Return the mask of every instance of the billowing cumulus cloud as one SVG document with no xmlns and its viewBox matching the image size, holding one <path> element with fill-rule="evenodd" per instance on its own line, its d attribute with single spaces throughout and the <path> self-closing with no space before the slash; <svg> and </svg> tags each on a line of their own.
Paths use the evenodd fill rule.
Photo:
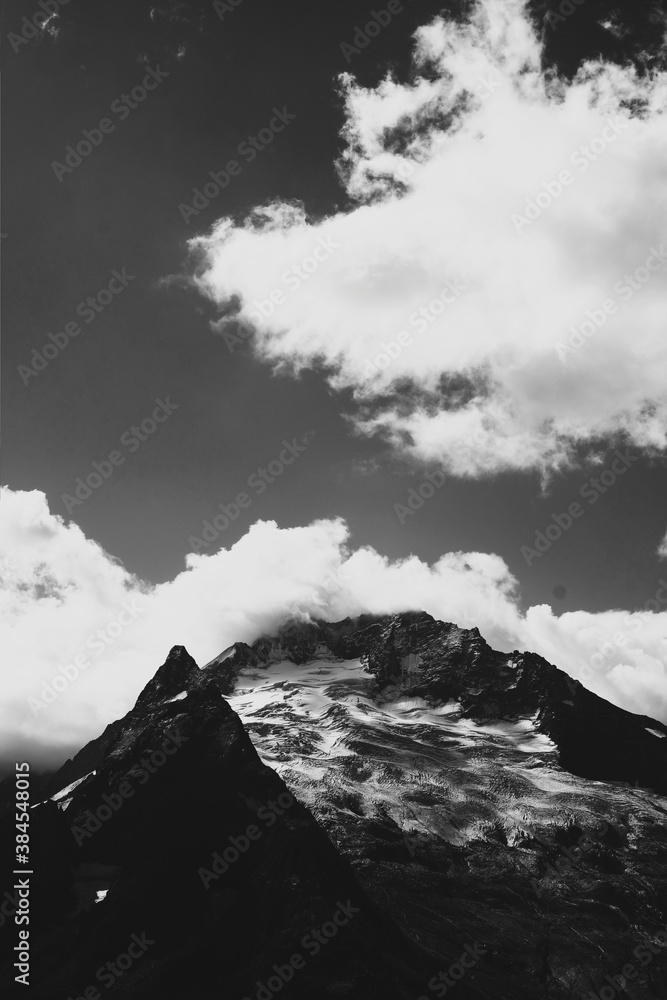
<svg viewBox="0 0 667 1000">
<path fill-rule="evenodd" d="M 60 760 L 127 711 L 173 645 L 183 643 L 202 665 L 236 640 L 250 642 L 293 617 L 337 620 L 352 614 L 424 610 L 438 618 L 478 629 L 495 648 L 535 650 L 622 707 L 667 721 L 667 582 L 639 613 L 567 614 L 557 617 L 546 605 L 520 611 L 517 583 L 500 556 L 480 553 L 447 553 L 430 565 L 415 557 L 392 561 L 370 548 L 350 549 L 348 527 L 340 520 L 321 520 L 304 527 L 281 529 L 273 522 L 257 522 L 235 545 L 211 555 L 189 555 L 185 569 L 172 582 L 150 587 L 131 575 L 75 525 L 49 513 L 44 493 L 3 491 L 0 512 L 0 572 L 2 576 L 0 639 L 3 649 L 0 760 L 20 751 L 34 761 Z"/>
<path fill-rule="evenodd" d="M 391 76 L 366 89 L 347 74 L 339 81 L 345 98 L 344 150 L 337 166 L 351 200 L 349 209 L 324 219 L 311 219 L 300 205 L 278 203 L 258 208 L 243 222 L 222 218 L 211 232 L 192 241 L 198 288 L 221 307 L 218 333 L 229 338 L 251 333 L 256 353 L 268 363 L 294 370 L 324 364 L 333 387 L 353 389 L 355 426 L 365 434 L 382 434 L 399 449 L 441 464 L 456 475 L 478 476 L 508 469 L 563 469 L 616 437 L 654 454 L 667 446 L 667 342 L 664 336 L 664 307 L 667 285 L 666 73 L 640 76 L 630 67 L 588 62 L 570 83 L 542 70 L 540 45 L 521 0 L 483 0 L 463 26 L 440 18 L 415 32 L 413 75 L 408 83 Z"/>
</svg>

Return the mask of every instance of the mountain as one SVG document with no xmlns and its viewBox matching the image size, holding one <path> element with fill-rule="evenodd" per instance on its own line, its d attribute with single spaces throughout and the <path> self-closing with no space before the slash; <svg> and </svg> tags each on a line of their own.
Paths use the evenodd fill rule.
<svg viewBox="0 0 667 1000">
<path fill-rule="evenodd" d="M 31 901 L 31 996 L 51 1000 L 104 997 L 268 1000 L 272 997 L 426 1000 L 447 996 L 520 1000 L 630 996 L 635 1000 L 667 997 L 667 829 L 667 726 L 612 706 L 533 653 L 492 651 L 478 632 L 413 614 L 291 624 L 251 645 L 236 643 L 201 669 L 182 646 L 173 648 L 130 712 L 63 766 L 31 813 L 31 864 L 36 874 Z M 3 840 L 14 832 L 5 816 Z"/>
</svg>

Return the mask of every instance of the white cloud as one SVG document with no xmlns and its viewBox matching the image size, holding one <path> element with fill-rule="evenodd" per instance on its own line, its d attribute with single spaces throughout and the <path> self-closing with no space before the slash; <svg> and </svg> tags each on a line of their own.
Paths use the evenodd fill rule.
<svg viewBox="0 0 667 1000">
<path fill-rule="evenodd" d="M 356 427 L 365 434 L 382 433 L 400 449 L 442 464 L 455 474 L 479 476 L 505 469 L 552 469 L 572 464 L 581 453 L 598 451 L 600 440 L 623 435 L 638 448 L 653 451 L 667 448 L 667 345 L 663 329 L 667 272 L 667 177 L 665 173 L 667 73 L 639 77 L 631 67 L 587 63 L 571 84 L 540 71 L 541 48 L 520 0 L 483 0 L 465 26 L 439 19 L 415 32 L 414 75 L 409 84 L 387 76 L 374 90 L 361 87 L 348 75 L 340 81 L 346 102 L 345 151 L 338 167 L 354 206 L 325 220 L 310 220 L 299 206 L 276 204 L 257 210 L 243 224 L 224 219 L 192 244 L 198 259 L 197 286 L 222 307 L 221 334 L 236 322 L 254 328 L 256 353 L 269 363 L 299 368 L 325 362 L 334 387 L 354 389 Z M 327 258 L 296 279 L 291 269 L 313 253 L 321 236 L 339 246 Z M 271 292 L 283 293 L 278 306 L 270 303 Z"/>
<path fill-rule="evenodd" d="M 0 570 L 2 577 L 0 640 L 3 649 L 2 702 L 0 706 L 0 757 L 32 745 L 37 743 L 54 758 L 98 735 L 107 723 L 125 713 L 174 644 L 184 644 L 201 665 L 236 640 L 250 641 L 275 630 L 289 615 L 337 620 L 349 615 L 423 609 L 438 618 L 478 629 L 491 645 L 509 652 L 514 648 L 535 650 L 617 704 L 667 722 L 667 584 L 639 615 L 612 611 L 596 615 L 579 612 L 556 617 L 548 607 L 531 608 L 525 616 L 519 609 L 517 584 L 500 556 L 480 553 L 448 553 L 429 566 L 416 557 L 391 561 L 370 548 L 350 550 L 348 529 L 341 520 L 319 520 L 305 527 L 279 529 L 274 522 L 257 522 L 234 546 L 211 555 L 190 555 L 185 569 L 173 581 L 157 586 L 145 586 L 71 523 L 49 513 L 44 494 L 3 491 L 0 507 Z M 83 653 L 88 663 L 48 707 L 33 712 L 28 699 L 44 697 L 44 682 L 50 684 Z"/>
<path fill-rule="evenodd" d="M 658 554 L 660 558 L 667 559 L 667 532 L 658 549 Z"/>
</svg>

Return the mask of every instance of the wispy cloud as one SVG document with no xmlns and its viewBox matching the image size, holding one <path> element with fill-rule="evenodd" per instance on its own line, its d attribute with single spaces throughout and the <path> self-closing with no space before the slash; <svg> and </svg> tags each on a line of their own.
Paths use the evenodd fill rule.
<svg viewBox="0 0 667 1000">
<path fill-rule="evenodd" d="M 667 532 L 658 549 L 658 555 L 662 558 L 667 559 Z"/>
</svg>

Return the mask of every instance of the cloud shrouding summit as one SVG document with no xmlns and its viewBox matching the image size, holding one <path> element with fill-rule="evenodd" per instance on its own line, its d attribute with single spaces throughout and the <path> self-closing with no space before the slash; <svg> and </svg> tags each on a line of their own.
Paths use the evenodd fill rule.
<svg viewBox="0 0 667 1000">
<path fill-rule="evenodd" d="M 341 520 L 321 520 L 304 527 L 281 529 L 273 522 L 257 522 L 234 546 L 211 555 L 189 555 L 185 570 L 168 583 L 150 587 L 131 575 L 75 525 L 49 513 L 44 494 L 3 491 L 0 507 L 0 570 L 2 575 L 0 635 L 3 651 L 3 702 L 0 708 L 0 759 L 21 749 L 37 764 L 39 758 L 62 758 L 64 747 L 79 746 L 127 711 L 173 645 L 183 643 L 202 665 L 234 641 L 253 641 L 262 634 L 272 634 L 288 617 L 339 620 L 349 615 L 420 610 L 465 627 L 477 627 L 492 646 L 509 652 L 516 648 L 537 651 L 600 694 L 627 709 L 667 721 L 667 583 L 641 614 L 576 612 L 556 617 L 548 606 L 533 607 L 524 615 L 518 605 L 518 586 L 501 557 L 482 553 L 448 553 L 430 565 L 415 557 L 391 561 L 369 547 L 351 550 L 347 526 Z M 57 698 L 45 693 L 55 687 Z"/>
<path fill-rule="evenodd" d="M 443 465 L 455 474 L 477 476 L 506 469 L 554 469 L 569 466 L 583 453 L 596 454 L 601 440 L 622 436 L 641 450 L 662 451 L 667 445 L 667 342 L 664 337 L 664 301 L 667 283 L 666 73 L 640 78 L 632 67 L 587 63 L 570 84 L 540 70 L 540 44 L 520 0 L 484 0 L 464 26 L 438 18 L 415 34 L 414 73 L 409 84 L 390 77 L 368 90 L 347 75 L 340 81 L 345 98 L 344 149 L 338 167 L 352 201 L 350 209 L 323 220 L 310 220 L 300 206 L 278 203 L 256 209 L 242 224 L 225 218 L 191 244 L 198 258 L 197 283 L 223 309 L 218 331 L 226 335 L 238 325 L 253 330 L 256 353 L 270 363 L 295 369 L 325 363 L 333 386 L 354 389 L 356 429 L 385 435 L 400 450 Z"/>
</svg>

